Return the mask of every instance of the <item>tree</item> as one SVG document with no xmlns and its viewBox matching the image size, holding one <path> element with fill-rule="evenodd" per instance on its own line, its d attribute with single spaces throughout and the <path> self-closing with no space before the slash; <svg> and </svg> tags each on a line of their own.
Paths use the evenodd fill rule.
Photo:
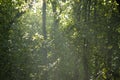
<svg viewBox="0 0 120 80">
<path fill-rule="evenodd" d="M 43 65 L 47 68 L 48 64 L 47 61 L 48 63 L 47 58 L 47 49 L 46 44 L 47 46 L 47 40 L 46 42 L 47 38 L 46 27 L 46 0 L 43 0 L 42 13 L 43 11 L 42 16 L 42 23 L 43 33 L 44 41 L 42 45 L 43 51 L 42 55 L 43 53 Z M 48 76 L 47 71 L 47 69 L 44 71 L 43 78 L 43 80 L 47 80 Z"/>
<path fill-rule="evenodd" d="M 120 80 L 120 57 L 119 50 L 120 44 L 120 26 L 119 19 L 120 21 L 119 6 L 120 5 L 119 0 L 61 0 L 22 0 L 24 1 L 16 0 L 1 0 L 0 3 L 0 78 L 3 80 L 87 80 L 91 79 L 96 80 Z"/>
</svg>

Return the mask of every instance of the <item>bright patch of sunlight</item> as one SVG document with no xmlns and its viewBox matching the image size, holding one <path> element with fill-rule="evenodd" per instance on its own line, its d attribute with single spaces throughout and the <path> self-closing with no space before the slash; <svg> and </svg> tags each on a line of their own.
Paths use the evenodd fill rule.
<svg viewBox="0 0 120 80">
<path fill-rule="evenodd" d="M 39 39 L 43 40 L 44 39 L 43 35 L 42 35 L 38 33 L 34 33 L 36 34 L 32 36 L 32 40 L 35 41 L 33 40 Z"/>
<path fill-rule="evenodd" d="M 42 6 L 42 2 L 44 1 L 40 0 L 33 0 L 32 5 L 33 3 L 33 9 L 32 9 L 34 13 L 38 13 L 37 12 Z"/>
<path fill-rule="evenodd" d="M 29 33 L 25 32 L 25 33 L 22 38 L 24 39 L 28 39 L 29 35 Z"/>
</svg>

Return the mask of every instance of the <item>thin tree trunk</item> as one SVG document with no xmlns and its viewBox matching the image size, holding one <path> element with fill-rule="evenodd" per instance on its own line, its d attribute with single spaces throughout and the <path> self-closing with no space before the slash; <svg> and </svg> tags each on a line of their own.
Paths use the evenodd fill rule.
<svg viewBox="0 0 120 80">
<path fill-rule="evenodd" d="M 45 41 L 47 37 L 46 30 L 46 0 L 43 0 L 43 4 L 42 11 L 43 12 L 42 17 L 42 22 L 43 34 Z"/>
<path fill-rule="evenodd" d="M 84 34 L 83 40 L 84 44 L 83 42 L 83 58 L 82 56 L 83 62 L 84 72 L 84 76 L 83 80 L 89 80 L 89 75 L 88 62 L 88 58 L 89 54 L 88 49 L 89 51 L 88 46 L 88 41 L 87 36 L 88 32 L 87 34 L 89 27 L 88 29 L 88 25 L 87 27 L 85 26 L 84 25 L 83 32 L 83 36 Z M 89 8 L 90 10 L 89 0 L 85 1 L 87 0 L 83 1 L 84 8 L 83 8 L 85 16 L 84 14 L 84 21 L 85 23 L 83 25 L 89 22 L 89 20 L 88 20 L 90 16 L 89 17 L 90 13 L 89 10 L 90 12 Z"/>
<path fill-rule="evenodd" d="M 43 0 L 43 4 L 42 11 L 43 12 L 42 15 L 42 27 L 43 33 L 44 41 L 42 45 L 42 50 L 43 54 L 42 52 L 43 56 L 43 64 L 46 68 L 47 66 L 47 52 L 46 41 L 47 37 L 46 26 L 46 0 Z M 47 80 L 48 74 L 47 75 L 47 70 L 44 70 L 43 77 L 42 76 L 43 80 Z"/>
<path fill-rule="evenodd" d="M 89 76 L 88 65 L 88 61 L 87 56 L 89 55 L 88 53 L 88 49 L 87 45 L 88 47 L 88 42 L 86 38 L 84 38 L 83 51 L 83 61 L 84 73 L 84 79 L 82 80 L 89 80 Z"/>
</svg>

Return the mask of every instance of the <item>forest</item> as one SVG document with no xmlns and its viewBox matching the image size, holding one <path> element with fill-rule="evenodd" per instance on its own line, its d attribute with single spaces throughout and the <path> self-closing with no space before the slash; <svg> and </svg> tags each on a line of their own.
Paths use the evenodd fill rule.
<svg viewBox="0 0 120 80">
<path fill-rule="evenodd" d="M 0 80 L 120 80 L 120 0 L 0 0 Z"/>
</svg>

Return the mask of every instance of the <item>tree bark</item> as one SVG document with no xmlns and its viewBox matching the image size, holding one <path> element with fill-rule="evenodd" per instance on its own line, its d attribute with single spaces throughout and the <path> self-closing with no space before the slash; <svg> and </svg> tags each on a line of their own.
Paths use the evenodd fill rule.
<svg viewBox="0 0 120 80">
<path fill-rule="evenodd" d="M 88 52 L 87 46 L 88 48 L 88 42 L 86 38 L 84 38 L 83 51 L 83 61 L 84 73 L 84 79 L 82 80 L 89 80 L 89 74 L 88 70 L 89 72 L 88 67 L 88 61 L 87 56 L 89 55 Z"/>
<path fill-rule="evenodd" d="M 42 28 L 44 40 L 42 44 L 42 48 L 43 60 L 43 65 L 46 69 L 47 65 L 47 52 L 46 41 L 47 37 L 46 26 L 46 0 L 43 0 L 42 13 L 43 11 L 42 16 Z M 43 80 L 47 80 L 48 78 L 47 70 L 45 69 L 43 69 L 43 74 L 42 78 Z"/>
</svg>

